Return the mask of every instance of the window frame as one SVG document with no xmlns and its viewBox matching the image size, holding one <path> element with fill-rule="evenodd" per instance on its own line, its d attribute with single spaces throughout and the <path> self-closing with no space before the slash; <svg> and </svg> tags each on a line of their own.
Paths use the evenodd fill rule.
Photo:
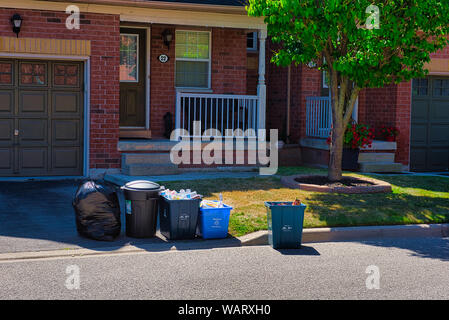
<svg viewBox="0 0 449 320">
<path fill-rule="evenodd" d="M 435 80 L 430 77 L 424 77 L 422 78 L 414 78 L 410 81 L 412 81 L 411 87 L 412 85 L 412 96 L 417 97 L 426 97 L 433 96 L 433 81 Z M 426 90 L 426 94 L 421 94 L 421 90 L 423 87 L 420 82 L 422 80 L 426 80 L 427 82 Z M 419 82 L 417 86 L 418 91 L 415 95 L 415 81 L 419 81 Z"/>
<path fill-rule="evenodd" d="M 248 39 L 248 34 L 253 34 L 253 42 L 252 47 L 248 47 L 247 45 L 247 51 L 253 52 L 257 52 L 258 50 L 258 32 L 256 31 L 251 32 L 247 33 L 247 41 Z"/>
<path fill-rule="evenodd" d="M 327 80 L 328 76 L 327 78 L 328 73 L 327 70 L 323 70 L 322 73 L 322 88 L 325 89 L 329 89 L 329 85 L 327 83 L 328 81 Z"/>
<path fill-rule="evenodd" d="M 121 83 L 139 83 L 140 79 L 139 78 L 139 70 L 140 50 L 139 46 L 140 42 L 140 35 L 136 33 L 135 34 L 131 33 L 120 33 L 120 37 L 123 36 L 133 36 L 137 37 L 136 44 L 136 51 L 137 55 L 136 60 L 136 71 L 137 69 L 136 76 L 136 80 L 120 80 Z M 119 63 L 119 69 L 121 65 Z"/>
<path fill-rule="evenodd" d="M 209 33 L 209 59 L 203 59 L 181 58 L 176 58 L 176 47 L 175 50 L 175 67 L 174 65 L 175 73 L 175 88 L 178 90 L 211 90 L 211 73 L 212 67 L 211 69 L 212 59 L 212 30 L 200 30 L 180 29 L 175 29 L 175 48 L 177 43 L 176 40 L 176 32 L 184 32 L 205 33 Z M 208 62 L 208 82 L 207 87 L 196 87 L 176 86 L 176 72 L 177 61 L 198 62 Z"/>
</svg>

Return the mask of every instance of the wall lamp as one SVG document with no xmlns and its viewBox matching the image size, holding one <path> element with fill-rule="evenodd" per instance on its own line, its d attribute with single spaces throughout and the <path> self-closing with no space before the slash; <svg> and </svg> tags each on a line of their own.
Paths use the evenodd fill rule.
<svg viewBox="0 0 449 320">
<path fill-rule="evenodd" d="M 173 34 L 171 30 L 170 29 L 166 29 L 162 32 L 162 36 L 164 43 L 168 48 L 169 50 L 170 46 L 171 41 L 172 43 L 173 38 Z"/>
<path fill-rule="evenodd" d="M 22 18 L 19 14 L 15 13 L 11 18 L 11 22 L 13 27 L 13 32 L 16 33 L 18 39 L 18 36 L 20 32 L 21 27 L 23 19 Z"/>
</svg>

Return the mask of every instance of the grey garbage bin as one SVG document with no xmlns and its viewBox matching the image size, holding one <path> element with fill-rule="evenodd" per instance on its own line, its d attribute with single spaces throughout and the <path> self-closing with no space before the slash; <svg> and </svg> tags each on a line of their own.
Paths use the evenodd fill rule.
<svg viewBox="0 0 449 320">
<path fill-rule="evenodd" d="M 135 238 L 150 238 L 155 236 L 157 224 L 159 193 L 161 191 L 161 187 L 156 183 L 144 180 L 136 180 L 126 184 L 121 188 L 124 192 L 126 203 L 126 235 Z"/>
</svg>

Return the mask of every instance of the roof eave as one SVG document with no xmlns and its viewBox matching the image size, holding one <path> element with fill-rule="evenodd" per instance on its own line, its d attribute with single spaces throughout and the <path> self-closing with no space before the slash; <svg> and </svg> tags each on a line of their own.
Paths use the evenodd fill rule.
<svg viewBox="0 0 449 320">
<path fill-rule="evenodd" d="M 181 3 L 165 2 L 161 1 L 135 0 L 71 0 L 72 3 L 92 4 L 101 5 L 126 6 L 160 9 L 185 10 L 186 11 L 202 11 L 222 13 L 235 14 L 241 14 L 245 15 L 247 14 L 246 10 L 244 6 L 233 6 L 219 5 L 201 4 Z M 57 2 L 67 2 L 67 0 L 51 0 Z"/>
</svg>

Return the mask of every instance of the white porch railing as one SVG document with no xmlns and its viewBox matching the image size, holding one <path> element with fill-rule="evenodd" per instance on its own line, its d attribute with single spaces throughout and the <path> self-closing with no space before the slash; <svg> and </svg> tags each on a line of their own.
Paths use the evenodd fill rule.
<svg viewBox="0 0 449 320">
<path fill-rule="evenodd" d="M 330 99 L 329 97 L 306 97 L 306 135 L 310 137 L 327 138 L 330 134 L 332 122 L 332 113 Z"/>
<path fill-rule="evenodd" d="M 257 137 L 258 122 L 259 116 L 259 105 L 257 96 L 235 95 L 202 94 L 190 93 L 183 93 L 177 92 L 175 123 L 177 129 L 182 129 L 187 130 L 179 135 L 179 137 L 200 137 L 203 132 L 210 129 L 209 136 L 213 137 L 218 136 L 238 138 L 253 138 Z M 201 123 L 201 132 L 194 132 L 193 124 L 195 121 Z"/>
</svg>

